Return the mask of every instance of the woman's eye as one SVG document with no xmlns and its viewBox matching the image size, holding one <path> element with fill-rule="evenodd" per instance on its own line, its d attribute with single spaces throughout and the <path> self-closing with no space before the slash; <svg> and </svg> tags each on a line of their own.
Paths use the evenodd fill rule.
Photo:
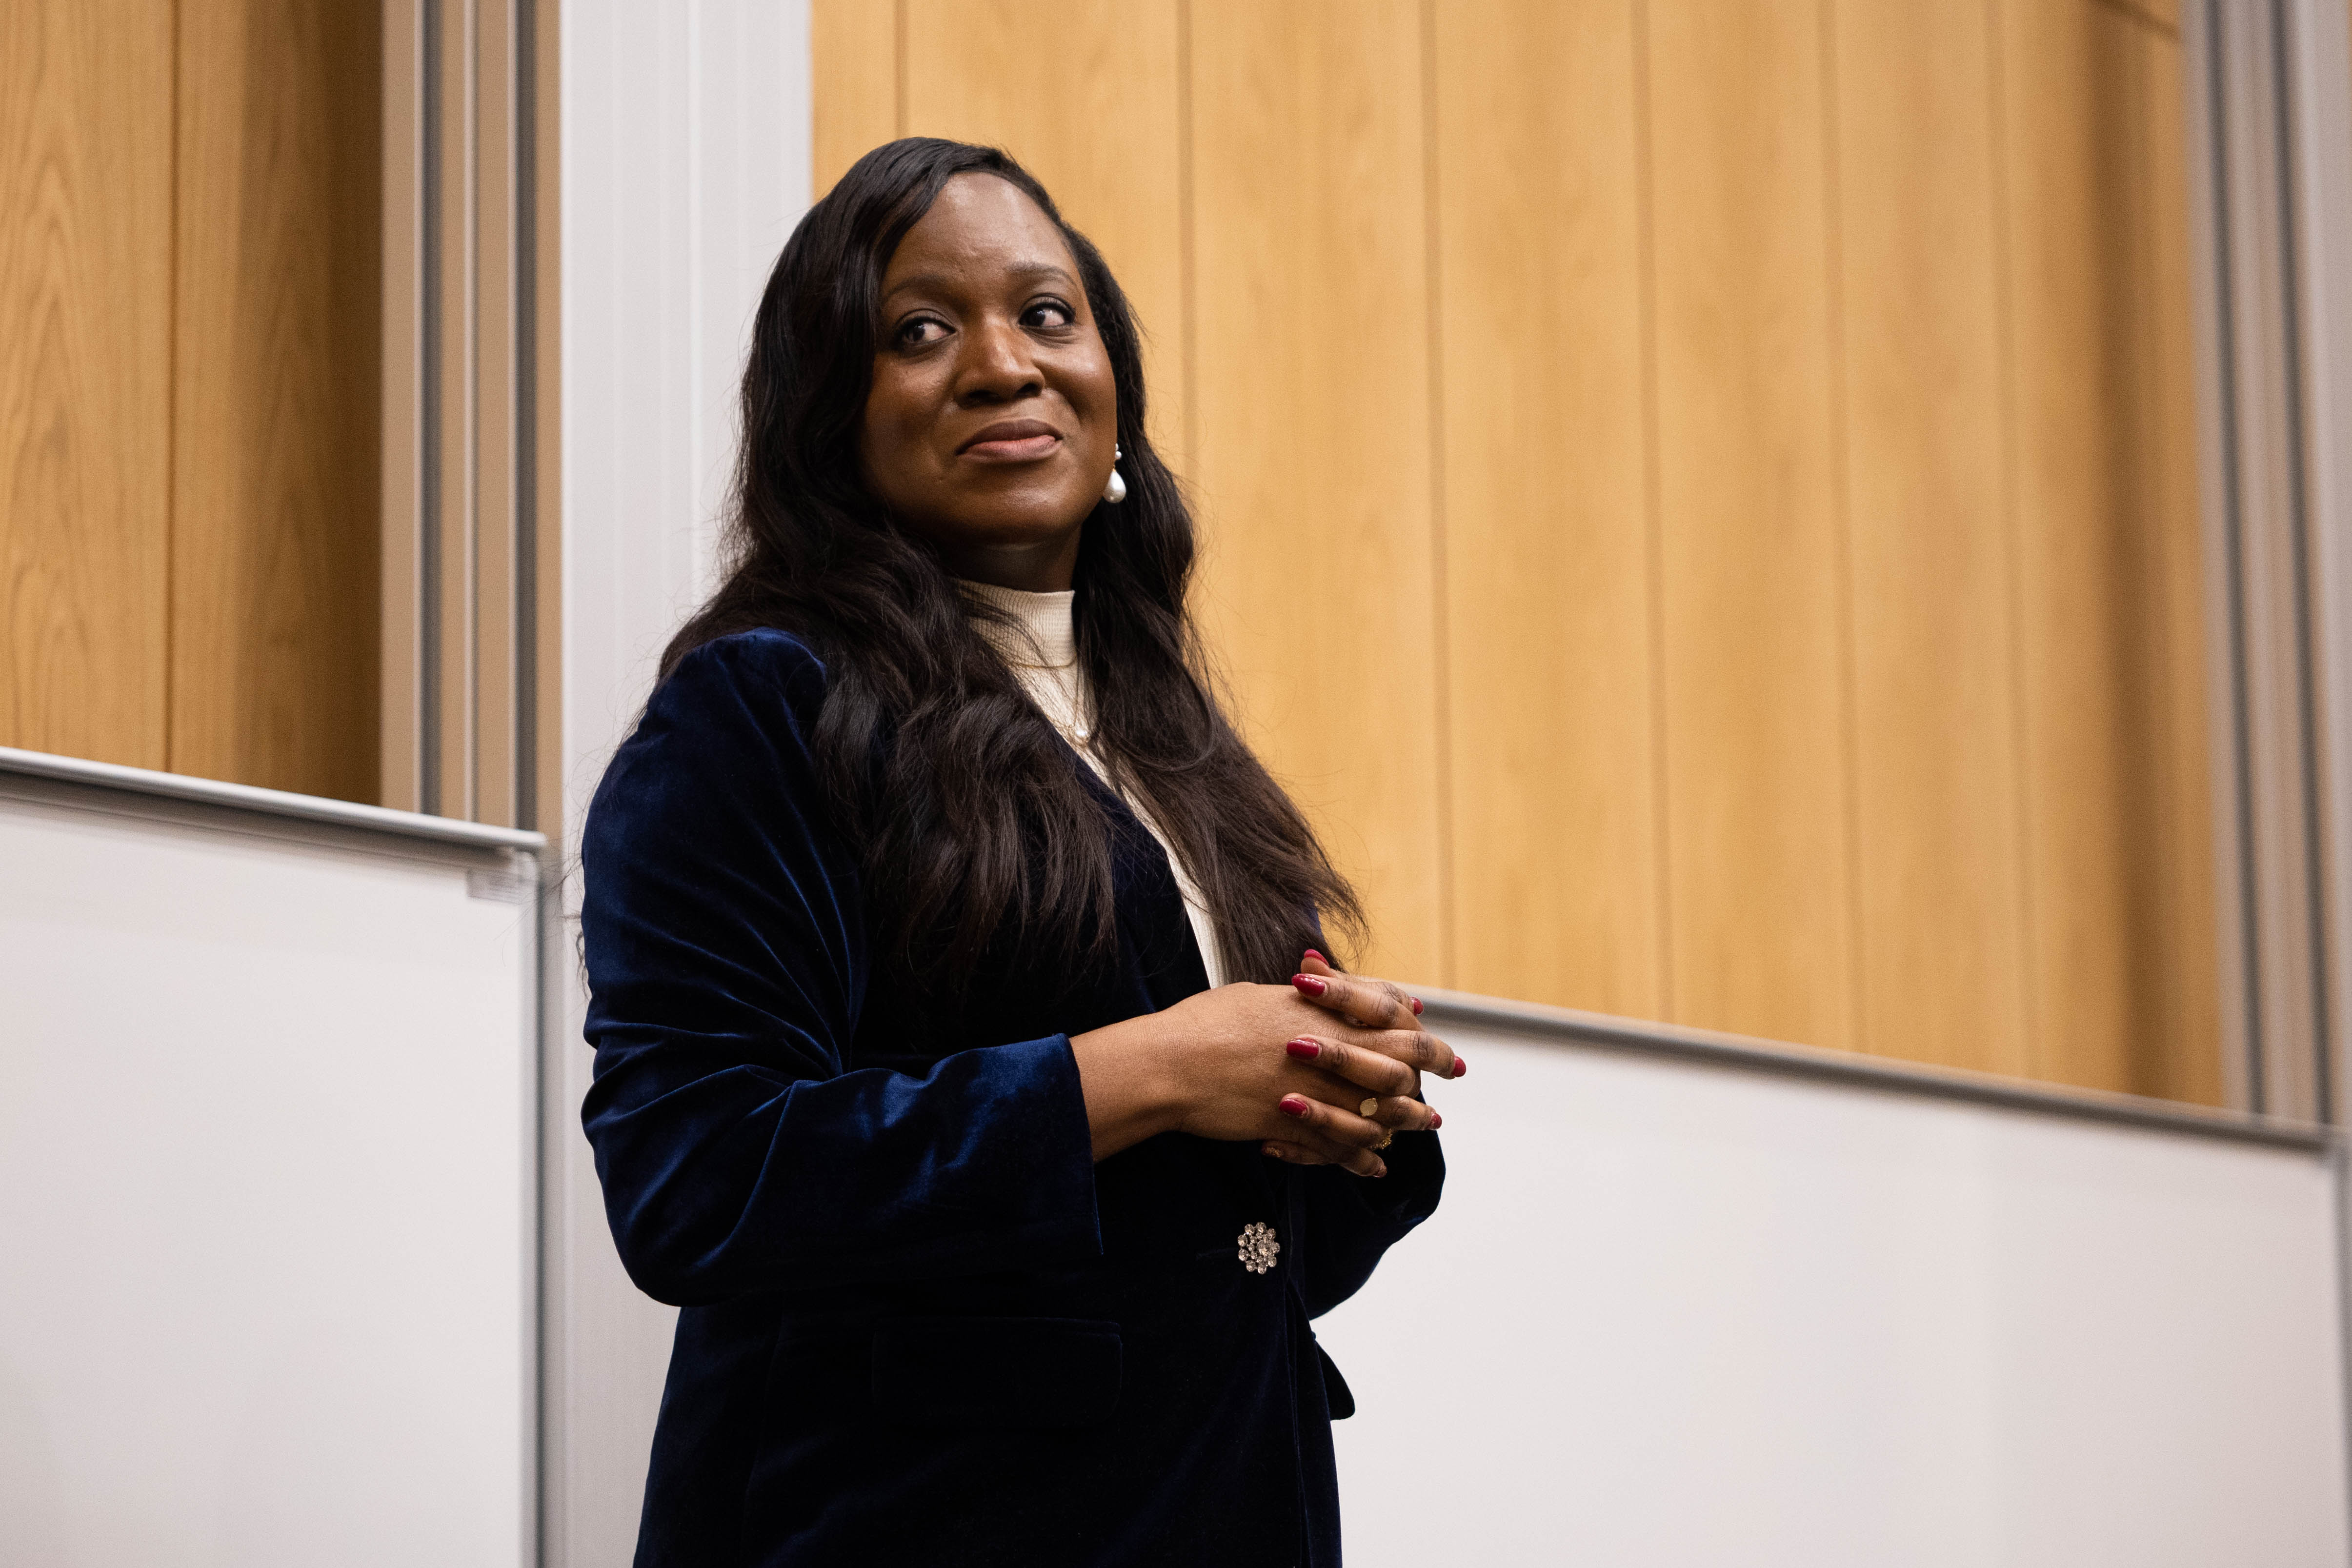
<svg viewBox="0 0 2352 1568">
<path fill-rule="evenodd" d="M 902 324 L 897 332 L 897 341 L 901 347 L 917 347 L 937 341 L 946 335 L 947 329 L 944 324 L 933 319 L 917 317 Z"/>
<path fill-rule="evenodd" d="M 1038 328 L 1055 328 L 1070 326 L 1075 321 L 1074 312 L 1064 303 L 1055 300 L 1047 300 L 1034 304 L 1024 312 L 1023 321 L 1024 325 Z"/>
</svg>

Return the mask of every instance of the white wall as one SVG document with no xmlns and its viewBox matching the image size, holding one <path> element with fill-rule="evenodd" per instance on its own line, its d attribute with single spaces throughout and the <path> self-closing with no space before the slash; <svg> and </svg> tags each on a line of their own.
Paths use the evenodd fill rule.
<svg viewBox="0 0 2352 1568">
<path fill-rule="evenodd" d="M 1594 1048 L 1440 1015 L 1437 1028 L 1479 1067 L 1476 1078 L 1429 1088 L 1448 1119 L 1448 1183 L 1439 1214 L 1391 1252 L 1366 1289 L 1316 1326 L 1357 1396 L 1358 1415 L 1336 1426 L 1348 1562 L 1361 1568 L 1427 1563 L 1950 1568 L 2341 1568 L 2347 1559 L 2344 1378 L 2334 1169 L 2327 1154 Z"/>
<path fill-rule="evenodd" d="M 735 435 L 732 398 L 751 317 L 771 265 L 809 199 L 811 113 L 807 0 L 563 0 L 561 8 L 563 525 L 565 831 L 559 851 L 569 866 L 578 824 L 612 748 L 636 716 L 667 637 L 707 590 Z M 590 1155 L 575 1113 L 589 1077 L 571 926 L 559 938 L 549 1052 L 557 1112 L 551 1124 L 547 1563 L 577 1568 L 628 1563 L 674 1314 L 634 1292 L 613 1256 Z M 563 907 L 577 909 L 573 878 Z"/>
</svg>

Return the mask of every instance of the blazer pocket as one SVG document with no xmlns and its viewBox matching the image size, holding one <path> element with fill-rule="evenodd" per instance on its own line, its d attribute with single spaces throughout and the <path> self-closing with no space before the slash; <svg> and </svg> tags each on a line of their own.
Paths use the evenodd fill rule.
<svg viewBox="0 0 2352 1568">
<path fill-rule="evenodd" d="M 876 1322 L 873 1345 L 873 1399 L 883 1420 L 915 1426 L 1030 1429 L 1083 1426 L 1108 1419 L 1117 1404 L 1122 1383 L 1122 1342 L 1117 1322 L 1049 1318 L 884 1318 Z"/>
<path fill-rule="evenodd" d="M 1321 1371 L 1329 1418 L 1335 1421 L 1350 1417 L 1356 1413 L 1356 1405 L 1351 1391 L 1337 1365 L 1318 1342 L 1316 1347 Z"/>
</svg>

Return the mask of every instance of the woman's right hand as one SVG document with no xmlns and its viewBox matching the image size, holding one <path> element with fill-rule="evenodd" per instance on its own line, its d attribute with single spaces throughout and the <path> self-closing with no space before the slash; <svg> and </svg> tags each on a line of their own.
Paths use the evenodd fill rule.
<svg viewBox="0 0 2352 1568">
<path fill-rule="evenodd" d="M 1412 1100 L 1398 1106 L 1393 1097 L 1409 1093 L 1416 1067 L 1452 1077 L 1456 1062 L 1443 1042 L 1418 1029 L 1365 1028 L 1312 1004 L 1291 986 L 1238 984 L 1194 994 L 1171 1007 L 1072 1037 L 1097 1161 L 1160 1131 L 1181 1131 L 1210 1139 L 1287 1144 L 1366 1177 L 1385 1173 L 1376 1149 L 1396 1131 L 1420 1131 L 1434 1123 L 1434 1113 Z M 1384 1101 L 1378 1121 L 1344 1107 L 1359 1095 Z"/>
</svg>

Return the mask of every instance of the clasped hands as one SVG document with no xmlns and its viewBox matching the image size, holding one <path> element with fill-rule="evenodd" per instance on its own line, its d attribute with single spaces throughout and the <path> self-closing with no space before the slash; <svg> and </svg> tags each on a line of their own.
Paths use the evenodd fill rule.
<svg viewBox="0 0 2352 1568">
<path fill-rule="evenodd" d="M 1172 1007 L 1073 1037 L 1097 1161 L 1163 1131 L 1181 1131 L 1210 1139 L 1258 1142 L 1265 1155 L 1297 1164 L 1335 1164 L 1366 1178 L 1386 1174 L 1380 1152 L 1396 1133 L 1433 1131 L 1442 1119 L 1418 1098 L 1422 1073 L 1458 1079 L 1465 1068 L 1451 1048 L 1422 1026 L 1418 1003 L 1393 983 L 1340 973 L 1310 950 L 1290 986 L 1233 984 L 1195 994 Z"/>
</svg>

